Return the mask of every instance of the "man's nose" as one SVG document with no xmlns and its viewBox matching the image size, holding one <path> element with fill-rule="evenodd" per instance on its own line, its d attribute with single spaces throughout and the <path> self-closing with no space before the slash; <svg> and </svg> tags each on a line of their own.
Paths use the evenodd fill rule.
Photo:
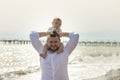
<svg viewBox="0 0 120 80">
<path fill-rule="evenodd" d="M 54 43 L 50 44 L 53 46 L 56 44 Z"/>
</svg>

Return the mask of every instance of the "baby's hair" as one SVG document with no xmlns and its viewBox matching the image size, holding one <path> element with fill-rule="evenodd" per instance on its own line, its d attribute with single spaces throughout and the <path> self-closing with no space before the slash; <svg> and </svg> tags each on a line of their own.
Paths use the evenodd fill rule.
<svg viewBox="0 0 120 80">
<path fill-rule="evenodd" d="M 59 18 L 58 17 L 54 18 L 52 22 L 56 21 L 56 20 L 61 22 L 63 21 Z"/>
</svg>

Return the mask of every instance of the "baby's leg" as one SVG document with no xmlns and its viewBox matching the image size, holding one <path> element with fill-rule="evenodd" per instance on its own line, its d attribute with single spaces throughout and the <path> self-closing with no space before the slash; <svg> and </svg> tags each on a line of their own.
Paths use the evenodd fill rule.
<svg viewBox="0 0 120 80">
<path fill-rule="evenodd" d="M 60 43 L 60 46 L 57 52 L 58 54 L 63 52 L 63 46 L 64 48 L 63 43 Z"/>
<path fill-rule="evenodd" d="M 47 54 L 47 44 L 45 44 L 42 50 L 42 53 L 40 55 L 41 57 L 46 58 Z"/>
</svg>

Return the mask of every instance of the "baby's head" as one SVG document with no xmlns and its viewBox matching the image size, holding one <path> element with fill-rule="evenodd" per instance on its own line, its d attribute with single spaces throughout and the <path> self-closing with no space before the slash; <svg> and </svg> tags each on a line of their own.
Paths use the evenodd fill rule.
<svg viewBox="0 0 120 80">
<path fill-rule="evenodd" d="M 59 18 L 54 18 L 52 22 L 52 26 L 57 29 L 60 29 L 62 22 L 63 21 Z"/>
</svg>

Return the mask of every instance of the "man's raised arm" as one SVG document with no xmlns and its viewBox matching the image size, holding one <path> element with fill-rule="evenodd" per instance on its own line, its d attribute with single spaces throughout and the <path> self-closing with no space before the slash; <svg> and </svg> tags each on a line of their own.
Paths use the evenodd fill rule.
<svg viewBox="0 0 120 80">
<path fill-rule="evenodd" d="M 51 33 L 47 32 L 40 32 L 32 31 L 30 34 L 30 39 L 33 46 L 39 54 L 42 52 L 43 45 L 42 44 L 40 40 L 39 41 L 39 37 L 43 37 L 49 35 Z"/>
<path fill-rule="evenodd" d="M 61 35 L 60 33 L 61 37 L 69 37 L 70 39 L 66 45 L 65 47 L 65 51 L 66 49 L 68 53 L 66 54 L 69 56 L 77 45 L 77 44 L 79 40 L 79 34 L 77 33 L 71 33 L 63 32 Z"/>
</svg>

